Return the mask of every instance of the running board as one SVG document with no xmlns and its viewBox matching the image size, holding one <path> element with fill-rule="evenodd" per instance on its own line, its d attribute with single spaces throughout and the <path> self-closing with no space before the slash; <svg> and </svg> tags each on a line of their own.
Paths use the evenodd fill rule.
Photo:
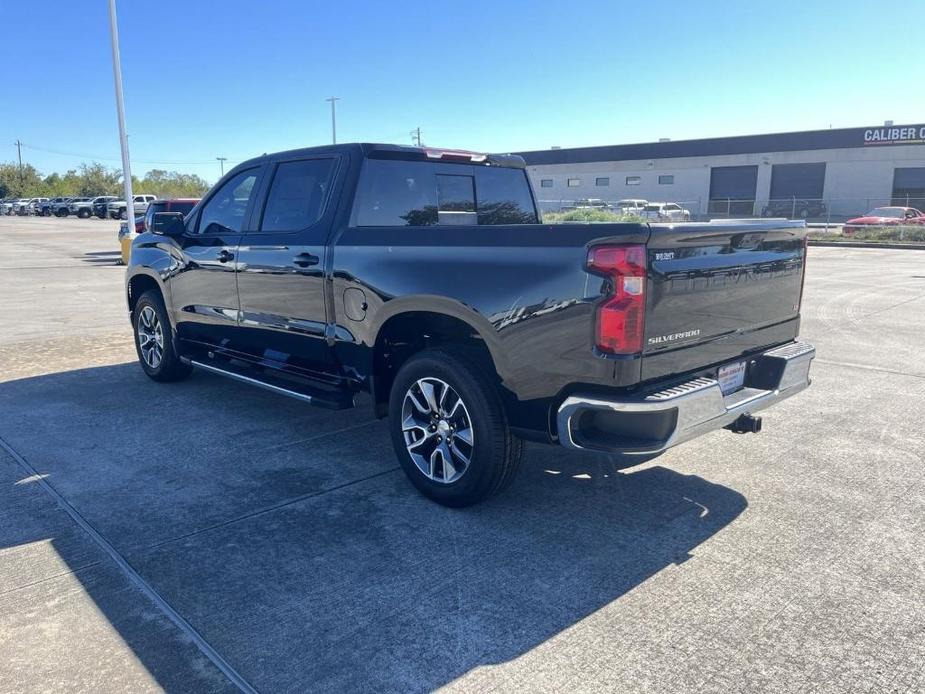
<svg viewBox="0 0 925 694">
<path fill-rule="evenodd" d="M 188 358 L 182 357 L 181 360 L 199 369 L 230 378 L 230 379 L 267 390 L 271 392 L 293 398 L 320 407 L 331 409 L 348 409 L 355 405 L 352 394 L 343 394 L 316 389 L 308 385 L 298 385 L 270 377 L 262 379 L 244 373 L 230 364 L 219 366 Z"/>
</svg>

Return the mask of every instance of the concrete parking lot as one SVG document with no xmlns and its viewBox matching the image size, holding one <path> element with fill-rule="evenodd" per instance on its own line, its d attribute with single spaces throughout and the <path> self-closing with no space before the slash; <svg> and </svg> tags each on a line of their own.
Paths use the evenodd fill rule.
<svg viewBox="0 0 925 694">
<path fill-rule="evenodd" d="M 703 692 L 925 692 L 925 359 L 925 252 L 821 248 L 810 250 L 802 335 L 818 347 L 812 388 L 766 413 L 762 435 L 711 434 L 633 468 L 618 459 L 532 444 L 520 475 L 508 493 L 472 510 L 448 510 L 419 497 L 398 469 L 384 426 L 366 404 L 347 413 L 321 410 L 200 372 L 180 384 L 154 384 L 137 368 L 122 292 L 115 221 L 0 217 L 0 691 L 323 691 L 378 690 Z"/>
</svg>

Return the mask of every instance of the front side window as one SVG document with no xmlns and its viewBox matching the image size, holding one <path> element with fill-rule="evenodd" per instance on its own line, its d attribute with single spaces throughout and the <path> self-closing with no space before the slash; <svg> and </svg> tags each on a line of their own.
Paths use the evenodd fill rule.
<svg viewBox="0 0 925 694">
<path fill-rule="evenodd" d="M 307 228 L 320 219 L 332 182 L 334 167 L 334 159 L 327 158 L 280 163 L 271 184 L 260 227 L 260 231 L 292 231 Z"/>
<path fill-rule="evenodd" d="M 198 229 L 200 234 L 209 234 L 235 232 L 243 231 L 245 214 L 254 192 L 258 174 L 258 169 L 251 169 L 240 172 L 224 184 L 206 203 L 200 216 Z"/>
</svg>

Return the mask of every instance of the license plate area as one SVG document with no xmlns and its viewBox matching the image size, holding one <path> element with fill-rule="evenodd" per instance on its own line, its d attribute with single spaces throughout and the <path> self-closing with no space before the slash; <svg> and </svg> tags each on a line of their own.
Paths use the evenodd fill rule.
<svg viewBox="0 0 925 694">
<path fill-rule="evenodd" d="M 737 391 L 743 388 L 747 364 L 745 360 L 720 367 L 717 374 L 717 378 L 723 395 L 728 395 Z"/>
</svg>

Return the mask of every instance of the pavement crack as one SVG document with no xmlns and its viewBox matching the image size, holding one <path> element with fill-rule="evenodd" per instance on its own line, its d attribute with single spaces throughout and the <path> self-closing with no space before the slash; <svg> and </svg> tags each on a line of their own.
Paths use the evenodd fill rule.
<svg viewBox="0 0 925 694">
<path fill-rule="evenodd" d="M 879 309 L 863 315 L 862 318 L 867 318 L 893 309 L 906 304 L 925 298 L 925 293 L 899 302 L 890 306 Z"/>
<path fill-rule="evenodd" d="M 209 660 L 239 689 L 247 694 L 257 694 L 257 690 L 233 668 L 183 616 L 179 614 L 131 564 L 68 500 L 19 453 L 4 439 L 0 436 L 0 445 L 29 476 L 36 478 L 35 484 L 40 485 L 62 509 L 118 567 L 129 581 L 157 607 L 198 649 Z"/>
<path fill-rule="evenodd" d="M 817 358 L 814 360 L 816 363 L 869 371 L 925 380 L 925 374 L 910 373 L 886 368 L 862 364 Z"/>
<path fill-rule="evenodd" d="M 101 565 L 101 561 L 98 560 L 64 571 L 18 586 L 4 590 L 0 590 L 0 596 L 7 595 L 15 592 L 24 590 L 37 585 L 58 579 L 65 576 L 76 574 L 85 570 L 91 568 Z"/>
<path fill-rule="evenodd" d="M 389 469 L 331 487 L 297 496 L 276 504 L 184 534 L 147 545 L 130 548 L 129 551 L 136 551 L 156 549 L 165 545 L 180 541 L 262 515 L 266 514 L 309 499 L 318 497 L 380 477 L 396 472 L 401 468 L 396 466 Z"/>
</svg>

